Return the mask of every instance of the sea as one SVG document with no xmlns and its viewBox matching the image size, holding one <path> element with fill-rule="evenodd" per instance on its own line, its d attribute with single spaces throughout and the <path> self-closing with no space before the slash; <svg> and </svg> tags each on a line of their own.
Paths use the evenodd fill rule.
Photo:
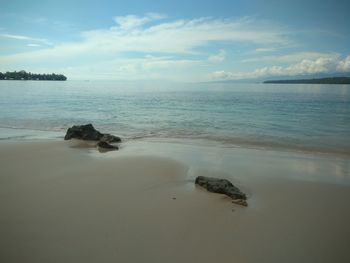
<svg viewBox="0 0 350 263">
<path fill-rule="evenodd" d="M 125 140 L 172 140 L 214 145 L 222 147 L 237 147 L 309 152 L 343 155 L 350 157 L 350 85 L 287 84 L 207 83 L 183 83 L 156 81 L 85 81 L 69 80 L 67 81 L 0 81 L 0 140 L 29 140 L 47 138 L 62 138 L 67 128 L 76 125 L 91 123 L 100 131 L 119 135 Z"/>
</svg>

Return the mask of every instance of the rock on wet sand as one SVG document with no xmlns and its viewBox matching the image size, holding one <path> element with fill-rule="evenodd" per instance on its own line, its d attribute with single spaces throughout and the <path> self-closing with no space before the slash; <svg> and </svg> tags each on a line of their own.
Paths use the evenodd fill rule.
<svg viewBox="0 0 350 263">
<path fill-rule="evenodd" d="M 64 138 L 65 140 L 76 139 L 86 140 L 97 141 L 102 141 L 110 143 L 117 142 L 121 142 L 121 140 L 119 137 L 109 134 L 104 134 L 98 131 L 94 128 L 92 124 L 87 124 L 85 125 L 75 125 L 68 129 Z"/>
<path fill-rule="evenodd" d="M 220 179 L 211 177 L 199 176 L 195 179 L 195 184 L 199 185 L 205 188 L 210 192 L 224 194 L 232 198 L 232 202 L 240 205 L 247 206 L 247 198 L 245 194 L 238 188 L 235 186 L 229 181 L 225 179 Z"/>
</svg>

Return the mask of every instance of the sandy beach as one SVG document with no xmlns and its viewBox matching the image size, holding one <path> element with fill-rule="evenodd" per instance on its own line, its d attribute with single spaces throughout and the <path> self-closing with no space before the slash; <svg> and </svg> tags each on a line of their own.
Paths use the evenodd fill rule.
<svg viewBox="0 0 350 263">
<path fill-rule="evenodd" d="M 350 187 L 348 183 L 327 182 L 322 180 L 311 180 L 313 172 L 317 177 L 323 172 L 325 177 L 335 177 L 324 167 L 320 170 L 311 168 L 326 166 L 336 161 L 324 162 L 328 157 L 307 158 L 301 154 L 286 153 L 276 160 L 272 153 L 255 152 L 247 149 L 236 149 L 232 156 L 237 155 L 230 163 L 225 160 L 226 152 L 210 152 L 188 158 L 180 151 L 185 146 L 173 144 L 131 143 L 117 152 L 101 154 L 93 148 L 85 148 L 70 142 L 55 141 L 15 142 L 3 141 L 0 148 L 1 171 L 0 180 L 0 262 L 217 262 L 350 262 L 350 255 L 347 245 L 350 235 L 350 209 L 348 203 L 350 199 Z M 231 203 L 230 199 L 222 195 L 209 193 L 199 187 L 194 186 L 194 179 L 197 174 L 228 178 L 248 194 L 249 207 L 242 207 Z M 291 179 L 292 173 L 298 170 L 289 168 L 298 163 L 308 174 L 307 180 Z M 185 151 L 190 155 L 203 149 L 187 145 Z M 339 160 L 344 164 L 342 174 L 348 174 L 349 160 Z M 207 167 L 202 165 L 208 157 L 219 166 L 215 168 L 209 161 Z M 255 163 L 254 156 L 261 161 Z M 238 156 L 247 161 L 242 162 Z"/>
<path fill-rule="evenodd" d="M 248 1 L 240 0 L 192 1 L 111 1 L 37 1 L 7 0 L 0 3 L 0 263 L 350 263 L 350 1 Z"/>
</svg>

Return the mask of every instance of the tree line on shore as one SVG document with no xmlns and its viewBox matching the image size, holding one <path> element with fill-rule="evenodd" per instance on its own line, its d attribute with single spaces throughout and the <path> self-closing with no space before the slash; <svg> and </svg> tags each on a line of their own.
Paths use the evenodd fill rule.
<svg viewBox="0 0 350 263">
<path fill-rule="evenodd" d="M 37 74 L 29 72 L 23 70 L 21 71 L 8 72 L 4 73 L 0 72 L 0 80 L 48 80 L 63 81 L 67 80 L 67 77 L 61 74 L 54 74 L 56 73 L 48 74 Z"/>
<path fill-rule="evenodd" d="M 272 84 L 350 84 L 350 77 L 329 77 L 327 78 L 320 78 L 308 79 L 304 79 L 276 80 L 268 80 L 263 82 L 263 83 Z"/>
</svg>

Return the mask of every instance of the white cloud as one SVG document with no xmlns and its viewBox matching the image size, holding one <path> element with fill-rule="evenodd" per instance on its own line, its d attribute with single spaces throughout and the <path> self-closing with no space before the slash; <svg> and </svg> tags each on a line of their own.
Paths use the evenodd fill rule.
<svg viewBox="0 0 350 263">
<path fill-rule="evenodd" d="M 309 60 L 314 60 L 320 58 L 335 58 L 339 56 L 339 54 L 337 53 L 332 53 L 312 52 L 295 52 L 290 54 L 282 55 L 274 55 L 258 57 L 249 58 L 241 60 L 241 62 L 245 62 L 249 63 L 254 62 L 269 62 L 288 63 L 294 63 L 299 62 L 306 59 Z"/>
<path fill-rule="evenodd" d="M 30 43 L 26 45 L 29 47 L 41 47 L 41 45 L 40 44 Z"/>
<path fill-rule="evenodd" d="M 118 26 L 113 28 L 115 29 L 129 30 L 131 29 L 139 27 L 152 21 L 161 20 L 159 19 L 164 19 L 166 16 L 160 14 L 154 13 L 149 13 L 142 17 L 134 15 L 120 16 L 115 16 L 114 20 Z"/>
<path fill-rule="evenodd" d="M 276 48 L 256 48 L 255 51 L 258 52 L 271 52 L 276 50 Z"/>
<path fill-rule="evenodd" d="M 211 77 L 214 79 L 220 79 L 218 80 L 222 79 L 224 80 L 227 79 L 234 79 L 235 77 L 233 73 L 222 70 L 218 71 L 216 71 L 212 73 L 211 72 Z"/>
<path fill-rule="evenodd" d="M 39 38 L 35 38 L 27 36 L 20 35 L 8 34 L 0 34 L 0 37 L 4 38 L 20 40 L 29 41 L 33 41 L 42 43 L 47 45 L 51 45 L 51 44 L 47 39 Z"/>
<path fill-rule="evenodd" d="M 341 72 L 350 72 L 350 55 L 348 56 L 344 59 L 345 60 L 340 61 L 337 67 L 337 70 Z"/>
<path fill-rule="evenodd" d="M 247 18 L 238 20 L 222 19 L 203 18 L 188 20 L 177 20 L 170 22 L 165 22 L 147 27 L 144 27 L 146 23 L 160 18 L 162 16 L 155 14 L 151 15 L 149 14 L 143 17 L 132 16 L 116 17 L 117 25 L 107 29 L 103 29 L 81 32 L 81 41 L 67 43 L 29 53 L 20 53 L 0 58 L 9 62 L 32 59 L 36 60 L 61 59 L 93 54 L 106 55 L 115 54 L 125 52 L 163 53 L 182 54 L 197 53 L 196 48 L 204 46 L 214 42 L 272 43 L 281 45 L 289 43 L 285 33 L 271 26 L 264 28 L 256 21 Z"/>
<path fill-rule="evenodd" d="M 304 75 L 325 73 L 344 72 L 350 70 L 350 55 L 343 60 L 339 55 L 335 56 L 326 56 L 311 60 L 309 59 L 305 59 L 297 63 L 286 66 L 274 66 L 264 67 L 248 72 L 240 72 L 218 71 L 211 73 L 211 77 L 214 79 L 241 79 L 256 78 L 272 76 L 283 76 Z"/>
<path fill-rule="evenodd" d="M 225 60 L 226 58 L 226 54 L 225 50 L 223 50 L 221 49 L 218 54 L 213 55 L 209 56 L 208 60 L 212 62 L 221 62 Z"/>
</svg>

